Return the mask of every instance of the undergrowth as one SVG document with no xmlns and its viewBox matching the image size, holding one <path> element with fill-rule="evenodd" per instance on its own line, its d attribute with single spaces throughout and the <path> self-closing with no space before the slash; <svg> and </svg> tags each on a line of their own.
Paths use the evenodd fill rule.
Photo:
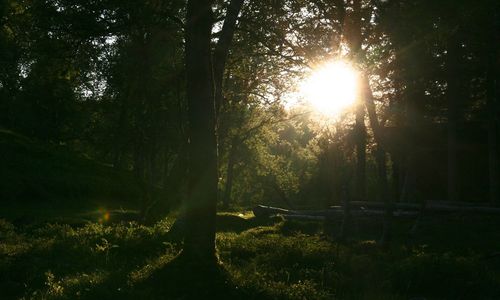
<svg viewBox="0 0 500 300">
<path fill-rule="evenodd" d="M 110 224 L 90 223 L 80 226 L 52 223 L 17 226 L 0 219 L 0 287 L 3 299 L 155 299 L 182 298 L 183 291 L 179 285 L 182 277 L 185 281 L 182 288 L 188 287 L 185 298 L 201 293 L 203 289 L 213 289 L 211 296 L 221 299 L 373 299 L 498 299 L 500 295 L 500 257 L 491 254 L 498 250 L 500 238 L 498 230 L 486 230 L 483 226 L 498 226 L 500 221 L 492 217 L 472 218 L 468 219 L 449 217 L 440 224 L 431 221 L 424 223 L 419 236 L 409 239 L 403 232 L 396 234 L 389 247 L 379 248 L 374 236 L 370 239 L 354 236 L 341 243 L 330 236 L 320 222 L 285 221 L 281 219 L 263 220 L 248 217 L 242 218 L 235 214 L 223 214 L 218 217 L 217 245 L 221 271 L 209 278 L 210 286 L 199 285 L 206 274 L 193 274 L 194 270 L 176 269 L 166 272 L 181 250 L 182 245 L 168 234 L 174 218 L 167 218 L 149 227 L 134 222 Z M 462 248 L 457 248 L 453 235 L 445 234 L 458 228 L 463 231 Z M 379 221 L 358 221 L 359 229 L 377 226 Z"/>
</svg>

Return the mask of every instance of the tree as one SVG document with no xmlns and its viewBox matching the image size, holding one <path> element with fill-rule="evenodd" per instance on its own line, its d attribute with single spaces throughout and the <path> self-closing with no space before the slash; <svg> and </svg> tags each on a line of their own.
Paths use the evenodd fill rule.
<svg viewBox="0 0 500 300">
<path fill-rule="evenodd" d="M 359 93 L 357 101 L 355 116 L 356 154 L 357 159 L 356 168 L 356 174 L 355 178 L 356 182 L 356 196 L 357 200 L 365 200 L 366 194 L 366 139 L 365 112 L 363 94 Z M 362 33 L 361 15 L 362 15 L 360 0 L 353 0 L 351 8 L 345 19 L 344 37 L 349 47 L 351 59 L 355 61 L 359 60 L 361 53 L 361 47 L 363 42 Z"/>
<path fill-rule="evenodd" d="M 488 121 L 488 143 L 489 165 L 489 194 L 490 202 L 497 204 L 500 198 L 500 181 L 498 152 L 498 125 L 499 104 L 498 95 L 498 60 L 499 46 L 494 37 L 498 34 L 499 20 L 498 22 L 499 5 L 492 2 L 491 5 L 485 5 L 485 9 L 492 9 L 486 18 L 489 30 L 487 30 L 486 45 L 492 41 L 492 47 L 485 47 L 490 49 L 487 54 L 486 65 L 486 79 L 487 99 Z"/>
<path fill-rule="evenodd" d="M 184 255 L 197 261 L 206 263 L 215 260 L 215 218 L 218 189 L 217 184 L 217 148 L 215 132 L 215 105 L 212 85 L 211 56 L 210 40 L 213 21 L 212 0 L 188 0 L 187 5 L 187 19 L 185 33 L 185 55 L 187 87 L 186 92 L 188 107 L 188 134 L 189 138 L 188 147 L 188 195 L 186 205 L 186 231 L 183 251 Z"/>
<path fill-rule="evenodd" d="M 243 0 L 232 0 L 229 4 L 223 27 L 213 54 L 210 45 L 213 20 L 212 1 L 195 0 L 187 2 L 187 20 L 185 34 L 186 46 L 186 71 L 187 89 L 186 94 L 188 106 L 189 137 L 188 148 L 188 196 L 186 204 L 186 219 L 187 225 L 184 246 L 184 253 L 189 257 L 193 257 L 197 260 L 211 262 L 215 257 L 215 217 L 218 194 L 218 151 L 216 135 L 216 116 L 218 107 L 222 101 L 222 82 L 226 61 L 233 36 L 237 18 L 243 4 Z"/>
</svg>

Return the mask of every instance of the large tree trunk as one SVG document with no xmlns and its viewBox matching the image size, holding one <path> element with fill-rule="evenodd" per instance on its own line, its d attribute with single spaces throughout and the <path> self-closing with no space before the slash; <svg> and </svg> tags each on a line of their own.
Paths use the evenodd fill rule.
<svg viewBox="0 0 500 300">
<path fill-rule="evenodd" d="M 217 195 L 217 149 L 215 133 L 215 107 L 212 84 L 210 43 L 213 20 L 211 4 L 211 0 L 188 0 L 187 5 L 187 21 L 185 33 L 187 87 L 188 117 L 189 124 L 188 133 L 189 138 L 188 151 L 189 158 L 188 165 L 188 197 L 186 203 L 186 229 L 184 243 L 183 254 L 192 260 L 205 264 L 215 260 L 215 222 Z"/>
</svg>

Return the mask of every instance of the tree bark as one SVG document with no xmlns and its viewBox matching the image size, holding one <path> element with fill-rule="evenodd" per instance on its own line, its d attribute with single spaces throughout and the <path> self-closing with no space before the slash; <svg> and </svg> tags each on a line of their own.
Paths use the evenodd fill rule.
<svg viewBox="0 0 500 300">
<path fill-rule="evenodd" d="M 355 125 L 356 135 L 356 177 L 355 175 L 356 196 L 357 200 L 364 200 L 366 196 L 366 140 L 365 109 L 362 97 L 364 96 L 360 94 L 360 95 L 356 109 L 356 121 Z M 361 0 L 354 0 L 352 3 L 352 8 L 345 19 L 344 32 L 345 37 L 351 51 L 352 60 L 357 60 L 360 54 L 362 37 L 361 32 Z"/>
<path fill-rule="evenodd" d="M 215 48 L 213 56 L 214 58 L 213 67 L 213 71 L 215 90 L 215 96 L 216 114 L 218 115 L 222 105 L 223 99 L 222 89 L 224 72 L 229 50 L 234 34 L 239 13 L 242 7 L 244 0 L 231 0 L 228 7 L 219 39 Z"/>
<path fill-rule="evenodd" d="M 388 151 L 391 155 L 392 167 L 392 195 L 393 199 L 399 199 L 401 191 L 401 180 L 400 173 L 401 167 L 400 165 L 399 158 L 391 152 L 392 151 L 388 149 Z"/>
<path fill-rule="evenodd" d="M 447 146 L 448 168 L 447 173 L 448 201 L 459 201 L 458 180 L 458 137 L 457 135 L 459 119 L 459 106 L 461 94 L 460 91 L 459 69 L 460 59 L 460 43 L 455 38 L 451 38 L 448 49 L 447 58 L 447 91 L 448 113 L 448 142 Z"/>
<path fill-rule="evenodd" d="M 377 165 L 378 181 L 381 191 L 380 195 L 385 204 L 385 208 L 386 212 L 384 220 L 384 224 L 382 236 L 380 240 L 382 244 L 387 242 L 390 238 L 393 210 L 393 206 L 391 194 L 389 192 L 389 186 L 387 177 L 387 173 L 385 143 L 382 133 L 382 129 L 379 123 L 374 102 L 372 93 L 367 76 L 363 76 L 362 82 L 363 86 L 363 96 L 365 100 L 365 103 L 369 118 L 370 125 L 373 131 L 376 145 L 375 153 L 375 157 Z"/>
<path fill-rule="evenodd" d="M 356 113 L 356 122 L 355 126 L 356 130 L 356 188 L 356 196 L 357 200 L 365 200 L 366 196 L 366 129 L 364 121 L 364 107 L 362 103 L 360 103 L 357 108 Z"/>
<path fill-rule="evenodd" d="M 351 219 L 351 210 L 350 201 L 348 193 L 348 189 L 346 185 L 345 184 L 342 188 L 342 192 L 343 212 L 343 218 L 339 235 L 340 240 L 341 239 L 345 239 L 349 234 Z"/>
<path fill-rule="evenodd" d="M 417 182 L 417 168 L 420 158 L 418 148 L 421 146 L 418 132 L 423 120 L 422 115 L 422 99 L 424 96 L 420 68 L 419 61 L 422 50 L 416 46 L 411 46 L 408 50 L 401 53 L 399 58 L 400 64 L 404 66 L 405 70 L 402 75 L 404 84 L 406 87 L 403 95 L 405 102 L 406 118 L 406 122 L 408 130 L 407 135 L 408 144 L 407 149 L 405 166 L 404 187 L 400 196 L 401 201 L 413 202 L 417 201 L 417 195 L 418 191 Z"/>
<path fill-rule="evenodd" d="M 183 254 L 198 262 L 205 264 L 215 260 L 215 223 L 217 192 L 217 149 L 215 131 L 215 107 L 212 84 L 210 39 L 213 22 L 212 1 L 208 0 L 188 0 L 187 5 L 187 20 L 185 32 L 185 50 L 187 89 L 186 93 L 188 105 L 188 119 L 189 123 L 188 134 L 189 138 L 188 149 L 188 197 L 186 203 L 186 231 L 184 241 Z"/>
<path fill-rule="evenodd" d="M 498 43 L 494 42 L 498 29 L 498 12 L 493 10 L 492 17 L 492 29 L 491 37 L 493 37 L 492 48 L 488 54 L 486 79 L 487 85 L 487 98 L 488 120 L 488 141 L 489 163 L 489 194 L 490 202 L 497 204 L 500 199 L 500 186 L 498 151 L 498 115 L 499 111 L 498 102 L 498 93 L 497 89 L 498 85 L 497 70 L 498 66 L 496 62 L 498 55 Z"/>
<path fill-rule="evenodd" d="M 228 161 L 227 168 L 226 183 L 223 198 L 223 209 L 227 209 L 231 200 L 231 195 L 232 187 L 234 172 L 234 165 L 236 161 L 236 154 L 237 148 L 239 143 L 237 138 L 233 138 L 233 140 L 231 144 L 231 148 L 229 151 Z"/>
<path fill-rule="evenodd" d="M 499 184 L 500 180 L 499 175 L 498 146 L 498 142 L 497 138 L 498 134 L 498 126 L 497 115 L 498 111 L 495 96 L 489 94 L 488 101 L 488 109 L 489 113 L 488 122 L 488 141 L 489 163 L 489 185 L 490 189 L 489 193 L 490 203 L 498 203 L 500 198 L 499 189 Z M 488 81 L 492 80 L 491 77 Z M 494 81 L 492 85 L 495 85 Z"/>
</svg>

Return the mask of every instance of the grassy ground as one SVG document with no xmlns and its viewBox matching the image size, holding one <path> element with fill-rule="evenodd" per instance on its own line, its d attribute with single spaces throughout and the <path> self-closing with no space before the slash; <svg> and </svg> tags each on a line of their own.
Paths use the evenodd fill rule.
<svg viewBox="0 0 500 300">
<path fill-rule="evenodd" d="M 339 230 L 335 222 L 327 227 L 321 222 L 284 221 L 280 219 L 260 220 L 245 215 L 219 214 L 217 243 L 221 267 L 208 275 L 195 266 L 187 270 L 174 259 L 182 247 L 177 236 L 168 233 L 174 218 L 167 218 L 152 226 L 144 226 L 133 222 L 107 223 L 92 222 L 72 226 L 60 223 L 26 224 L 16 226 L 5 220 L 0 221 L 0 287 L 3 299 L 182 299 L 189 298 L 248 299 L 500 299 L 500 242 L 499 219 L 491 216 L 464 216 L 454 215 L 427 218 L 416 236 L 410 239 L 406 233 L 411 225 L 410 221 L 398 221 L 393 243 L 382 250 L 375 241 L 381 228 L 380 220 L 358 220 L 353 223 L 352 239 L 342 242 L 337 241 L 324 232 Z"/>
</svg>

